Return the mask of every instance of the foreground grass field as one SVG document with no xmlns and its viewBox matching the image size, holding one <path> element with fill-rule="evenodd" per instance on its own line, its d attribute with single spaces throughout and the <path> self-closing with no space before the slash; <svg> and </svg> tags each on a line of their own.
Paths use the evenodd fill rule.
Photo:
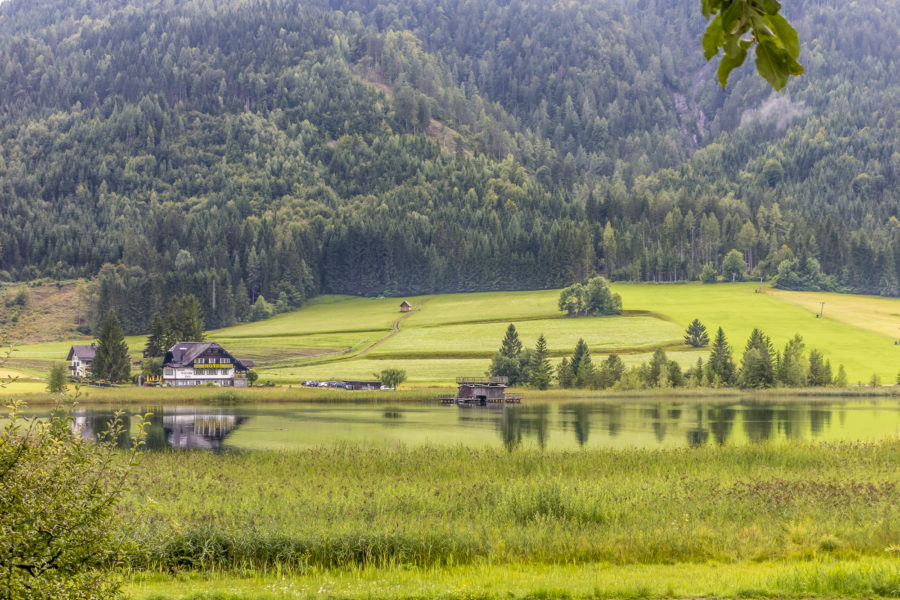
<svg viewBox="0 0 900 600">
<path fill-rule="evenodd" d="M 364 599 L 392 598 L 443 599 L 570 599 L 733 598 L 775 597 L 784 598 L 850 598 L 897 597 L 900 589 L 900 573 L 895 559 L 887 557 L 850 560 L 815 560 L 809 561 L 642 565 L 613 565 L 606 563 L 566 565 L 484 563 L 463 567 L 409 568 L 402 567 L 325 570 L 312 569 L 302 574 L 251 574 L 243 576 L 218 573 L 187 572 L 174 576 L 146 573 L 136 574 L 126 588 L 128 594 L 137 600 L 283 600 L 298 598 L 333 598 Z"/>
<path fill-rule="evenodd" d="M 682 331 L 691 320 L 698 317 L 712 333 L 721 325 L 734 349 L 737 362 L 750 331 L 757 326 L 769 335 L 778 350 L 796 333 L 802 334 L 807 347 L 821 350 L 835 369 L 843 363 L 851 385 L 870 382 L 874 373 L 884 383 L 893 383 L 900 368 L 900 346 L 893 344 L 900 330 L 900 299 L 782 291 L 765 288 L 759 294 L 755 283 L 706 285 L 694 283 L 681 285 L 615 284 L 613 289 L 622 296 L 626 312 L 623 316 L 569 319 L 556 309 L 558 291 L 451 294 L 410 299 L 416 310 L 401 316 L 398 300 L 325 296 L 316 299 L 300 310 L 257 323 L 246 324 L 208 333 L 208 339 L 221 343 L 238 356 L 256 360 L 261 381 L 295 385 L 306 379 L 368 378 L 387 367 L 406 369 L 409 387 L 447 387 L 456 376 L 484 374 L 509 322 L 516 324 L 525 347 L 533 346 L 538 335 L 544 333 L 555 360 L 570 352 L 578 338 L 584 337 L 598 360 L 612 351 L 623 355 L 627 365 L 646 361 L 656 347 L 662 347 L 686 368 L 708 352 L 692 350 L 681 344 Z M 64 359 L 72 340 L 19 347 L 10 366 L 28 375 L 42 376 L 52 361 Z M 128 338 L 135 360 L 144 343 L 144 337 Z M 826 304 L 823 318 L 816 318 L 822 301 Z"/>
<path fill-rule="evenodd" d="M 123 534 L 138 541 L 131 565 L 143 569 L 202 568 L 206 569 L 333 568 L 403 565 L 422 567 L 497 562 L 650 564 L 796 560 L 890 556 L 900 544 L 900 439 L 890 438 L 880 442 L 815 444 L 791 443 L 675 450 L 594 450 L 573 452 L 520 449 L 420 446 L 394 447 L 339 444 L 292 452 L 258 452 L 220 455 L 205 453 L 154 453 L 146 456 L 122 520 L 137 522 Z"/>
<path fill-rule="evenodd" d="M 900 597 L 900 438 L 871 443 L 775 444 L 683 450 L 594 450 L 578 452 L 428 447 L 378 447 L 339 444 L 300 452 L 206 453 L 160 453 L 145 456 L 132 494 L 122 511 L 123 539 L 133 540 L 129 562 L 135 574 L 128 590 L 138 598 L 291 598 L 308 596 L 398 598 L 530 597 L 534 598 L 751 596 Z"/>
</svg>

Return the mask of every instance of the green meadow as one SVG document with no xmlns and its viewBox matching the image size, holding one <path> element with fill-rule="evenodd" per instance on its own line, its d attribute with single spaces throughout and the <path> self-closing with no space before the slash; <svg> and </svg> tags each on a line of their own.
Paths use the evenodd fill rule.
<svg viewBox="0 0 900 600">
<path fill-rule="evenodd" d="M 869 382 L 876 373 L 883 383 L 893 383 L 900 368 L 900 346 L 894 344 L 900 331 L 900 300 L 877 297 L 782 291 L 752 283 L 704 285 L 699 283 L 662 285 L 616 283 L 612 288 L 623 297 L 623 316 L 568 318 L 557 309 L 558 290 L 457 294 L 410 298 L 415 311 L 404 315 L 399 312 L 400 298 L 383 299 L 330 296 L 318 297 L 299 310 L 266 320 L 209 332 L 208 339 L 222 344 L 239 357 L 254 359 L 262 382 L 291 385 L 310 379 L 368 378 L 387 367 L 403 368 L 409 377 L 405 387 L 448 387 L 456 376 L 483 375 L 509 323 L 515 323 L 524 344 L 530 348 L 542 332 L 556 361 L 571 352 L 578 338 L 584 338 L 597 359 L 613 352 L 621 354 L 628 365 L 648 360 L 654 348 L 664 347 L 671 357 L 687 368 L 708 352 L 693 350 L 682 344 L 683 330 L 692 319 L 699 318 L 712 333 L 722 326 L 738 360 L 752 328 L 760 327 L 780 350 L 793 334 L 801 334 L 808 348 L 820 349 L 835 369 L 844 364 L 850 385 Z M 9 365 L 28 376 L 41 377 L 52 361 L 64 359 L 70 345 L 86 341 L 69 340 L 18 347 Z M 127 339 L 136 361 L 145 340 L 141 336 Z M 824 301 L 824 317 L 816 317 Z"/>
</svg>

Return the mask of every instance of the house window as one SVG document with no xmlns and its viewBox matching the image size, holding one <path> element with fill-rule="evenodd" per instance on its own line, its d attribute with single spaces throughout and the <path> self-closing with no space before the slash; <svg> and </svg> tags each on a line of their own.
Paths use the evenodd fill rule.
<svg viewBox="0 0 900 600">
<path fill-rule="evenodd" d="M 170 378 L 174 376 L 174 370 L 171 368 L 167 368 L 165 369 L 164 370 L 164 377 Z"/>
</svg>

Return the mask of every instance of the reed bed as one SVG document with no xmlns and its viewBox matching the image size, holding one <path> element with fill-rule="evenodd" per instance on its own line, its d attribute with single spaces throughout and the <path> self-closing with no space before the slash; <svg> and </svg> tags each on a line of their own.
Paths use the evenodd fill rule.
<svg viewBox="0 0 900 600">
<path fill-rule="evenodd" d="M 132 567 L 143 570 L 290 570 L 404 567 L 422 568 L 477 564 L 582 564 L 598 562 L 619 565 L 860 558 L 889 556 L 900 544 L 900 437 L 873 443 L 773 444 L 676 450 L 603 450 L 555 452 L 456 447 L 401 447 L 338 445 L 303 451 L 236 453 L 171 452 L 146 455 L 136 477 L 133 492 L 121 509 Z"/>
</svg>

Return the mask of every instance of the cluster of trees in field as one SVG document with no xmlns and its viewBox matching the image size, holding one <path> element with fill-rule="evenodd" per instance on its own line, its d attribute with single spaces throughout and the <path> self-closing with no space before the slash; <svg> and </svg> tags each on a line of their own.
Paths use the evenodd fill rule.
<svg viewBox="0 0 900 600">
<path fill-rule="evenodd" d="M 611 280 L 731 279 L 735 268 L 724 260 L 734 250 L 745 264 L 737 275 L 773 277 L 778 286 L 794 289 L 846 289 L 900 295 L 900 214 L 896 58 L 881 48 L 900 46 L 897 6 L 865 0 L 849 12 L 836 0 L 805 4 L 788 16 L 806 42 L 805 73 L 777 98 L 753 72 L 734 72 L 728 91 L 722 91 L 696 51 L 705 22 L 694 3 L 536 2 L 342 0 L 186 3 L 169 0 L 135 7 L 92 0 L 6 3 L 0 4 L 0 89 L 0 279 L 92 277 L 93 331 L 111 307 L 127 333 L 145 332 L 170 297 L 191 293 L 200 300 L 207 329 L 291 309 L 319 293 L 388 294 L 562 287 L 598 271 Z"/>
<path fill-rule="evenodd" d="M 560 388 L 605 389 L 613 388 L 623 390 L 657 388 L 700 387 L 722 388 L 729 387 L 749 388 L 847 386 L 847 376 L 843 364 L 834 373 L 830 361 L 817 349 L 808 350 L 799 333 L 788 341 L 782 351 L 776 351 L 769 337 L 757 328 L 753 330 L 742 353 L 739 364 L 735 362 L 732 349 L 721 326 L 715 335 L 706 362 L 699 356 L 695 365 L 685 371 L 677 361 L 669 359 L 662 348 L 656 348 L 650 361 L 628 368 L 617 354 L 613 353 L 597 364 L 592 358 L 589 347 L 583 339 L 579 339 L 571 356 L 564 357 L 553 370 L 544 335 L 539 337 L 534 350 L 523 348 L 514 324 L 510 324 L 498 351 L 494 356 L 487 375 L 507 377 L 510 385 L 529 385 L 543 390 L 550 386 L 554 378 Z M 685 331 L 685 344 L 698 348 L 710 345 L 708 332 L 699 320 L 694 320 Z"/>
<path fill-rule="evenodd" d="M 604 277 L 595 275 L 587 279 L 583 282 L 574 284 L 562 290 L 558 303 L 559 309 L 566 311 L 569 316 L 593 316 L 622 314 L 622 303 L 620 295 L 611 291 L 609 287 L 609 282 Z"/>
</svg>

